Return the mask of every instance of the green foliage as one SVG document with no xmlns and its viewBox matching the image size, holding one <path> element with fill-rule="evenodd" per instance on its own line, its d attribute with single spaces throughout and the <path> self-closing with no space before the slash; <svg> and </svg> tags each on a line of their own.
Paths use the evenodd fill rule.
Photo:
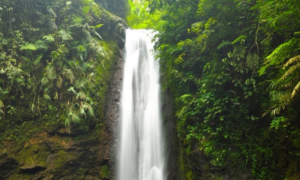
<svg viewBox="0 0 300 180">
<path fill-rule="evenodd" d="M 300 27 L 298 22 L 300 18 L 299 11 L 300 4 L 292 0 L 284 1 L 264 0 L 254 1 L 250 0 L 246 1 L 225 0 L 207 1 L 185 0 L 181 1 L 169 0 L 149 0 L 147 5 L 154 14 L 157 9 L 164 13 L 161 17 L 162 23 L 155 27 L 159 30 L 156 47 L 160 53 L 158 57 L 161 65 L 164 87 L 172 93 L 176 100 L 177 129 L 182 145 L 185 150 L 185 167 L 194 167 L 199 165 L 191 163 L 202 153 L 209 157 L 211 166 L 234 169 L 245 168 L 250 168 L 254 179 L 281 179 L 299 176 L 294 170 L 290 175 L 285 175 L 289 166 L 293 169 L 300 161 L 299 155 L 295 151 L 299 137 L 297 132 L 298 130 L 300 90 L 299 75 L 299 35 Z M 188 179 L 191 173 L 194 179 L 199 179 L 205 177 L 193 169 L 187 168 L 185 173 Z"/>
<path fill-rule="evenodd" d="M 6 121 L 11 120 L 12 124 L 20 119 L 24 117 L 28 117 L 36 121 L 48 123 L 57 123 L 64 122 L 69 129 L 73 123 L 88 123 L 93 120 L 101 119 L 102 114 L 102 110 L 99 102 L 103 102 L 103 98 L 106 88 L 103 84 L 109 78 L 102 75 L 108 72 L 111 61 L 112 55 L 110 48 L 102 39 L 100 35 L 96 30 L 104 24 L 99 24 L 102 12 L 102 8 L 92 0 L 60 1 L 25 1 L 5 1 L 0 3 L 0 7 L 10 7 L 15 10 L 12 17 L 12 11 L 0 11 L 1 20 L 0 25 L 1 32 L 0 37 L 0 119 Z M 17 22 L 11 22 L 13 16 Z M 102 78 L 94 78 L 98 76 Z"/>
<path fill-rule="evenodd" d="M 25 45 L 21 47 L 21 50 L 30 50 L 34 51 L 38 49 L 37 46 L 33 45 L 35 44 L 30 43 L 26 43 Z"/>
<path fill-rule="evenodd" d="M 89 12 L 90 11 L 90 7 L 89 6 L 85 6 L 82 11 L 83 15 L 87 15 Z"/>
<path fill-rule="evenodd" d="M 161 16 L 163 16 L 164 12 L 162 11 L 157 10 L 153 13 L 150 13 L 149 5 L 148 1 L 141 1 L 133 0 L 135 1 L 129 0 L 128 1 L 130 6 L 130 10 L 129 13 L 126 18 L 128 22 L 128 25 L 135 29 L 158 29 L 160 25 L 167 22 L 161 20 Z"/>
</svg>

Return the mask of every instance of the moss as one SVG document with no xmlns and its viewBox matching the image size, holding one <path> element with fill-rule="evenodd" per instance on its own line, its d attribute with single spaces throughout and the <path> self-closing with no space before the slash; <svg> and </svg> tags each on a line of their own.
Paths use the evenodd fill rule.
<svg viewBox="0 0 300 180">
<path fill-rule="evenodd" d="M 193 178 L 192 179 L 193 176 L 192 171 L 189 171 L 186 175 L 186 176 L 188 180 L 192 180 Z"/>
<path fill-rule="evenodd" d="M 85 174 L 87 170 L 88 169 L 84 168 L 80 167 L 76 172 L 78 180 L 79 179 L 85 179 Z"/>
<path fill-rule="evenodd" d="M 9 119 L 4 119 L 0 121 L 0 130 L 2 131 L 0 134 L 0 148 L 4 148 L 6 146 L 2 143 L 5 141 L 9 141 L 15 144 L 13 145 L 15 146 L 19 146 L 21 145 L 31 137 L 32 135 L 33 134 L 41 130 L 41 126 L 43 125 L 33 120 L 28 120 L 17 123 L 8 118 Z"/>
<path fill-rule="evenodd" d="M 76 160 L 79 156 L 76 156 L 78 155 L 71 152 L 68 152 L 68 153 L 62 150 L 60 150 L 59 152 L 58 150 L 57 157 L 54 161 L 54 167 L 56 170 L 60 170 L 64 167 L 69 163 Z"/>
<path fill-rule="evenodd" d="M 110 172 L 108 166 L 109 165 L 104 165 L 106 166 L 102 166 L 100 171 L 99 174 L 101 178 L 109 178 L 110 174 Z"/>
<path fill-rule="evenodd" d="M 287 169 L 286 174 L 286 179 L 291 180 L 297 179 L 297 177 L 299 177 L 297 162 L 295 161 L 294 161 L 290 163 Z"/>
<path fill-rule="evenodd" d="M 31 179 L 32 175 L 28 174 L 15 174 L 11 176 L 7 179 L 10 180 L 20 180 Z"/>
<path fill-rule="evenodd" d="M 16 158 L 20 163 L 24 169 L 30 168 L 38 166 L 39 167 L 44 167 L 46 166 L 45 163 L 47 156 L 48 156 L 47 147 L 46 147 L 42 145 L 34 144 L 30 146 L 23 148 L 19 153 Z"/>
</svg>

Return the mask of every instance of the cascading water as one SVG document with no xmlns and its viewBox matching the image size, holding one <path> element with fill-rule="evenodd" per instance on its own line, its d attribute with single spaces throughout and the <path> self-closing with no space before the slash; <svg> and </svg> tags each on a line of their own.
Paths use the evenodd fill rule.
<svg viewBox="0 0 300 180">
<path fill-rule="evenodd" d="M 118 169 L 117 176 L 118 180 L 165 180 L 164 168 L 163 143 L 159 97 L 160 92 L 159 75 L 159 63 L 155 60 L 152 52 L 153 44 L 151 41 L 153 34 L 150 30 L 126 30 L 125 57 L 124 74 L 123 87 L 121 101 L 121 127 L 118 163 Z"/>
</svg>

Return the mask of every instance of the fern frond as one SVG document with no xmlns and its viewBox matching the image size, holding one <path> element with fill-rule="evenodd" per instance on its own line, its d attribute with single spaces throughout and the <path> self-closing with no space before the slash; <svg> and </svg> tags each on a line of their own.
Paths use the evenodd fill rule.
<svg viewBox="0 0 300 180">
<path fill-rule="evenodd" d="M 80 117 L 78 116 L 76 112 L 72 111 L 70 111 L 68 115 L 68 117 L 69 117 L 71 121 L 75 122 L 79 122 L 80 121 Z"/>
<path fill-rule="evenodd" d="M 37 59 L 34 61 L 34 65 L 38 65 L 40 62 L 43 56 L 44 55 L 39 55 Z"/>
<path fill-rule="evenodd" d="M 90 116 L 94 116 L 94 114 L 93 109 L 91 105 L 85 102 L 84 104 L 86 107 Z"/>
<path fill-rule="evenodd" d="M 102 27 L 104 24 L 97 24 L 99 25 L 92 26 L 90 27 L 98 29 Z"/>
<path fill-rule="evenodd" d="M 240 42 L 242 45 L 243 41 L 244 43 L 247 36 L 246 35 L 242 35 L 240 36 L 234 40 L 231 44 L 235 44 L 239 42 Z"/>
<path fill-rule="evenodd" d="M 59 92 L 55 91 L 54 99 L 57 100 L 58 98 L 58 93 Z"/>
<path fill-rule="evenodd" d="M 51 53 L 51 57 L 53 60 L 57 59 L 60 55 L 57 51 L 52 51 Z"/>
<path fill-rule="evenodd" d="M 49 64 L 46 69 L 46 74 L 48 79 L 52 80 L 56 79 L 56 73 L 55 68 L 53 64 Z"/>
<path fill-rule="evenodd" d="M 291 97 L 290 91 L 286 91 L 288 90 L 284 91 L 274 90 L 270 92 L 271 100 L 273 102 L 277 102 L 278 104 L 278 106 L 283 106 L 281 107 L 288 105 L 290 101 L 290 97 Z"/>
<path fill-rule="evenodd" d="M 70 32 L 64 30 L 60 30 L 59 32 L 58 30 L 58 34 L 62 39 L 64 41 L 72 40 L 73 39 Z"/>
<path fill-rule="evenodd" d="M 286 57 L 290 54 L 291 49 L 293 49 L 293 47 L 297 42 L 298 41 L 294 38 L 293 38 L 287 42 L 284 43 L 280 45 L 268 56 L 267 56 L 265 64 L 273 65 L 277 65 L 283 62 Z"/>
<path fill-rule="evenodd" d="M 36 45 L 31 43 L 27 43 L 21 47 L 21 50 L 29 50 L 36 51 L 38 49 Z"/>
<path fill-rule="evenodd" d="M 51 97 L 46 93 L 44 93 L 43 98 L 46 100 L 51 100 Z"/>
<path fill-rule="evenodd" d="M 88 79 L 79 79 L 75 81 L 75 87 L 78 89 L 84 88 L 87 83 L 88 83 Z"/>
<path fill-rule="evenodd" d="M 246 47 L 239 45 L 241 46 L 235 46 L 233 50 L 233 57 L 239 58 L 243 58 L 245 55 L 246 51 Z"/>
<path fill-rule="evenodd" d="M 3 113 L 4 104 L 2 100 L 0 100 L 0 114 L 4 114 Z M 1 117 L 0 116 L 0 118 L 1 118 Z"/>
<path fill-rule="evenodd" d="M 281 86 L 279 87 L 281 88 L 285 88 L 285 89 L 289 88 L 293 88 L 294 87 L 294 83 L 292 81 L 288 81 L 290 82 L 284 84 Z"/>
<path fill-rule="evenodd" d="M 74 94 L 78 94 L 77 93 L 74 88 L 75 87 L 71 87 L 66 91 L 71 92 Z"/>
<path fill-rule="evenodd" d="M 0 108 L 3 108 L 4 106 L 4 104 L 2 100 L 0 100 Z"/>
<path fill-rule="evenodd" d="M 259 63 L 259 56 L 256 54 L 248 53 L 247 57 L 247 61 L 246 62 L 248 67 L 253 70 L 257 68 Z"/>
<path fill-rule="evenodd" d="M 52 31 L 57 31 L 58 29 L 58 27 L 54 21 L 50 20 L 49 20 L 47 24 L 48 24 L 49 29 Z"/>
<path fill-rule="evenodd" d="M 64 69 L 63 73 L 62 74 L 69 80 L 72 85 L 75 79 L 75 77 L 71 69 Z"/>
<path fill-rule="evenodd" d="M 82 14 L 85 15 L 87 15 L 89 13 L 90 9 L 90 7 L 89 6 L 85 6 L 82 10 Z"/>
<path fill-rule="evenodd" d="M 50 42 L 54 42 L 55 40 L 53 36 L 53 35 L 50 34 L 48 35 L 43 36 L 43 40 L 44 38 L 45 40 Z"/>
<path fill-rule="evenodd" d="M 289 59 L 285 64 L 283 68 L 284 69 L 292 64 L 300 62 L 300 55 L 298 55 L 294 57 Z"/>
<path fill-rule="evenodd" d="M 218 50 L 226 46 L 231 45 L 233 44 L 229 41 L 224 41 L 223 39 L 222 43 L 219 44 L 217 48 Z"/>
<path fill-rule="evenodd" d="M 104 48 L 100 46 L 96 46 L 95 49 L 95 51 L 94 51 L 98 57 L 99 56 L 105 58 L 107 57 L 107 53 Z"/>
<path fill-rule="evenodd" d="M 102 40 L 102 39 L 101 35 L 94 30 L 93 31 L 92 30 L 93 34 L 101 40 Z"/>
<path fill-rule="evenodd" d="M 295 86 L 291 95 L 291 98 L 294 99 L 297 94 L 300 90 L 300 80 L 296 86 Z"/>
<path fill-rule="evenodd" d="M 86 37 L 89 42 L 91 42 L 93 40 L 90 32 L 90 28 L 88 24 L 86 23 L 87 24 L 83 25 L 83 29 L 82 30 Z"/>
<path fill-rule="evenodd" d="M 54 17 L 52 18 L 56 18 L 57 16 L 53 9 L 49 6 L 47 8 L 48 13 Z"/>
<path fill-rule="evenodd" d="M 34 112 L 35 108 L 35 104 L 33 102 L 31 105 L 31 111 Z"/>
<path fill-rule="evenodd" d="M 56 86 L 59 88 L 63 87 L 62 86 L 63 80 L 61 76 L 59 74 L 56 82 Z"/>
<path fill-rule="evenodd" d="M 99 9 L 101 9 L 98 4 L 93 1 L 89 2 L 91 3 L 90 6 L 93 13 L 99 18 L 100 18 L 100 17 L 102 13 L 103 12 Z"/>
<path fill-rule="evenodd" d="M 81 103 L 81 104 L 79 108 L 79 113 L 82 115 L 86 116 L 85 110 L 82 102 Z"/>
<path fill-rule="evenodd" d="M 299 63 L 295 65 L 290 67 L 281 77 L 279 80 L 280 81 L 281 81 L 285 79 L 295 73 L 300 73 L 296 71 L 296 70 L 300 68 L 300 63 Z"/>
<path fill-rule="evenodd" d="M 46 77 L 43 77 L 41 81 L 42 85 L 46 85 L 49 81 Z"/>
<path fill-rule="evenodd" d="M 79 91 L 76 96 L 76 100 L 77 99 L 85 100 L 86 99 L 86 95 L 83 91 Z"/>
<path fill-rule="evenodd" d="M 42 49 L 47 50 L 48 48 L 45 42 L 46 41 L 38 40 L 34 43 L 35 45 L 38 49 Z"/>
</svg>

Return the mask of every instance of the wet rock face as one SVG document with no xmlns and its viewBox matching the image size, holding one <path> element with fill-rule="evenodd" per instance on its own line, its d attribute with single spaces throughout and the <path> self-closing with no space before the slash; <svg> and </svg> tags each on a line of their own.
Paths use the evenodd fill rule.
<svg viewBox="0 0 300 180">
<path fill-rule="evenodd" d="M 72 134 L 69 136 L 63 136 L 58 132 L 61 132 L 61 127 L 51 133 L 43 132 L 35 135 L 21 147 L 16 149 L 10 149 L 2 154 L 0 157 L 0 179 L 17 180 L 21 179 L 32 180 L 48 180 L 71 179 L 109 179 L 109 175 L 108 166 L 110 145 L 105 142 L 111 139 L 104 126 L 97 130 L 95 129 L 90 132 L 83 134 Z"/>
<path fill-rule="evenodd" d="M 168 89 L 164 89 L 162 93 L 162 109 L 163 123 L 166 142 L 166 150 L 165 157 L 167 160 L 167 175 L 168 175 L 167 179 L 170 180 L 179 180 L 180 178 L 179 168 L 178 166 L 179 158 L 178 160 L 179 154 L 179 144 L 177 136 L 176 125 L 174 115 L 174 103 L 173 99 L 170 95 Z"/>
<path fill-rule="evenodd" d="M 107 98 L 105 120 L 106 118 L 106 127 L 111 137 L 112 137 L 110 142 L 109 140 L 110 148 L 111 146 L 109 153 L 110 158 L 109 165 L 109 169 L 113 172 L 112 175 L 112 180 L 116 180 L 116 165 L 117 149 L 118 145 L 119 129 L 120 107 L 121 92 L 123 79 L 123 71 L 124 61 L 121 57 L 114 65 L 113 70 L 112 69 L 113 74 L 110 76 L 112 77 L 111 84 L 109 87 L 108 92 L 109 92 Z M 124 51 L 120 51 L 121 56 L 123 56 Z"/>
<path fill-rule="evenodd" d="M 4 154 L 3 156 L 3 153 L 0 157 L 0 179 L 8 179 L 11 175 L 15 173 L 17 166 L 18 168 L 18 163 L 15 159 L 8 157 Z"/>
</svg>

